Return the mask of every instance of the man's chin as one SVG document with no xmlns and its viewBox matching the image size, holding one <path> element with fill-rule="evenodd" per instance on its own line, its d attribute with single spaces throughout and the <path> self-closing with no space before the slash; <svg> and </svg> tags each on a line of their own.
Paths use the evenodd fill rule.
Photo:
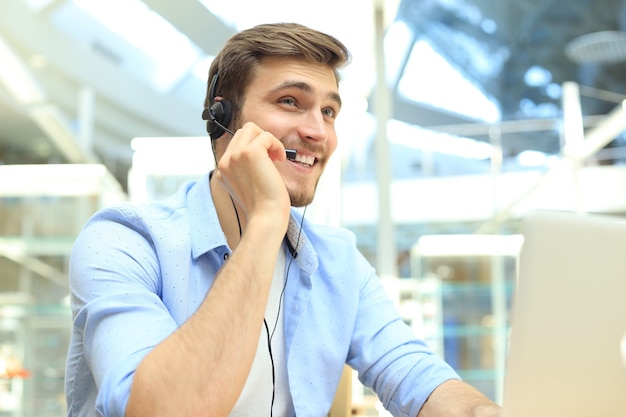
<svg viewBox="0 0 626 417">
<path fill-rule="evenodd" d="M 319 184 L 319 177 L 314 185 L 306 184 L 292 185 L 287 187 L 292 207 L 303 207 L 311 204 L 314 199 L 318 184 Z"/>
<path fill-rule="evenodd" d="M 313 200 L 315 195 L 315 191 L 316 187 L 311 190 L 306 189 L 306 186 L 296 190 L 289 190 L 290 201 L 292 207 L 303 207 L 309 205 Z"/>
<path fill-rule="evenodd" d="M 303 207 L 308 205 L 313 201 L 313 197 L 308 195 L 304 196 L 305 195 L 299 195 L 295 196 L 292 194 L 290 195 L 291 205 L 293 207 Z"/>
</svg>

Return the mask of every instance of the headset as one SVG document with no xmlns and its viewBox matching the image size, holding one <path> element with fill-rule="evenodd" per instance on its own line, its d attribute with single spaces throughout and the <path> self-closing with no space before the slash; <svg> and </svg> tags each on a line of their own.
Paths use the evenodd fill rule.
<svg viewBox="0 0 626 417">
<path fill-rule="evenodd" d="M 232 113 L 230 101 L 223 99 L 219 101 L 215 101 L 217 84 L 219 78 L 218 73 L 215 73 L 211 81 L 209 91 L 209 107 L 204 108 L 202 115 L 202 119 L 207 121 L 207 132 L 212 140 L 219 138 L 226 132 L 234 136 L 234 134 L 228 127 L 232 118 Z"/>
<path fill-rule="evenodd" d="M 202 113 L 202 119 L 207 121 L 207 131 L 212 141 L 220 137 L 226 132 L 234 136 L 234 132 L 228 128 L 232 118 L 232 111 L 230 102 L 224 99 L 217 101 L 215 101 L 217 84 L 219 78 L 217 71 L 212 77 L 209 89 L 209 103 L 210 107 L 205 107 Z M 296 158 L 297 151 L 292 149 L 286 149 L 286 157 L 290 160 L 295 160 Z"/>
</svg>

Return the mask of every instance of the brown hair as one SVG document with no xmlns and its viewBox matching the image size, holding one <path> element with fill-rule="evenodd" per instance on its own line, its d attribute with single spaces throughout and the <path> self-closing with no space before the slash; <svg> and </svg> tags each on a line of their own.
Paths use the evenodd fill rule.
<svg viewBox="0 0 626 417">
<path fill-rule="evenodd" d="M 262 60 L 266 56 L 291 56 L 303 58 L 313 63 L 328 65 L 334 72 L 338 84 L 340 79 L 338 70 L 350 61 L 350 54 L 346 46 L 334 37 L 299 24 L 291 23 L 276 23 L 274 24 L 262 24 L 235 34 L 230 38 L 211 64 L 208 79 L 207 94 L 205 100 L 205 107 L 209 107 L 212 103 L 209 94 L 209 87 L 214 74 L 219 73 L 219 80 L 216 91 L 216 96 L 221 96 L 229 101 L 235 118 L 240 111 L 246 90 Z"/>
</svg>

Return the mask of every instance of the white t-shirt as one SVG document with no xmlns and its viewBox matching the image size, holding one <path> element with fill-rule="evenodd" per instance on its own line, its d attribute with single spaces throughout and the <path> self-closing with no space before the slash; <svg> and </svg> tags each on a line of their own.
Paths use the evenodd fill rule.
<svg viewBox="0 0 626 417">
<path fill-rule="evenodd" d="M 286 364 L 284 340 L 283 299 L 282 294 L 287 278 L 285 244 L 282 249 L 279 253 L 275 268 L 265 315 L 266 322 L 271 336 L 271 351 L 273 359 L 276 380 L 275 385 L 275 397 L 272 416 L 276 417 L 291 416 L 295 414 L 289 390 Z M 272 366 L 268 344 L 268 338 L 266 328 L 262 325 L 255 358 L 242 392 L 229 417 L 251 417 L 270 416 L 273 386 L 272 381 Z"/>
</svg>

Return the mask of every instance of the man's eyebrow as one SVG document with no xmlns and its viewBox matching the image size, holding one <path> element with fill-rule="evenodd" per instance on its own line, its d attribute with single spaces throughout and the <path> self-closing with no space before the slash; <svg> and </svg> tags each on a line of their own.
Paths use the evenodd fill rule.
<svg viewBox="0 0 626 417">
<path fill-rule="evenodd" d="M 310 84 L 300 81 L 291 81 L 287 80 L 271 90 L 273 92 L 279 92 L 279 91 L 291 88 L 296 88 L 310 94 L 314 91 Z M 333 101 L 335 101 L 341 108 L 342 102 L 340 95 L 336 92 L 332 92 L 328 94 L 328 98 Z"/>
</svg>

